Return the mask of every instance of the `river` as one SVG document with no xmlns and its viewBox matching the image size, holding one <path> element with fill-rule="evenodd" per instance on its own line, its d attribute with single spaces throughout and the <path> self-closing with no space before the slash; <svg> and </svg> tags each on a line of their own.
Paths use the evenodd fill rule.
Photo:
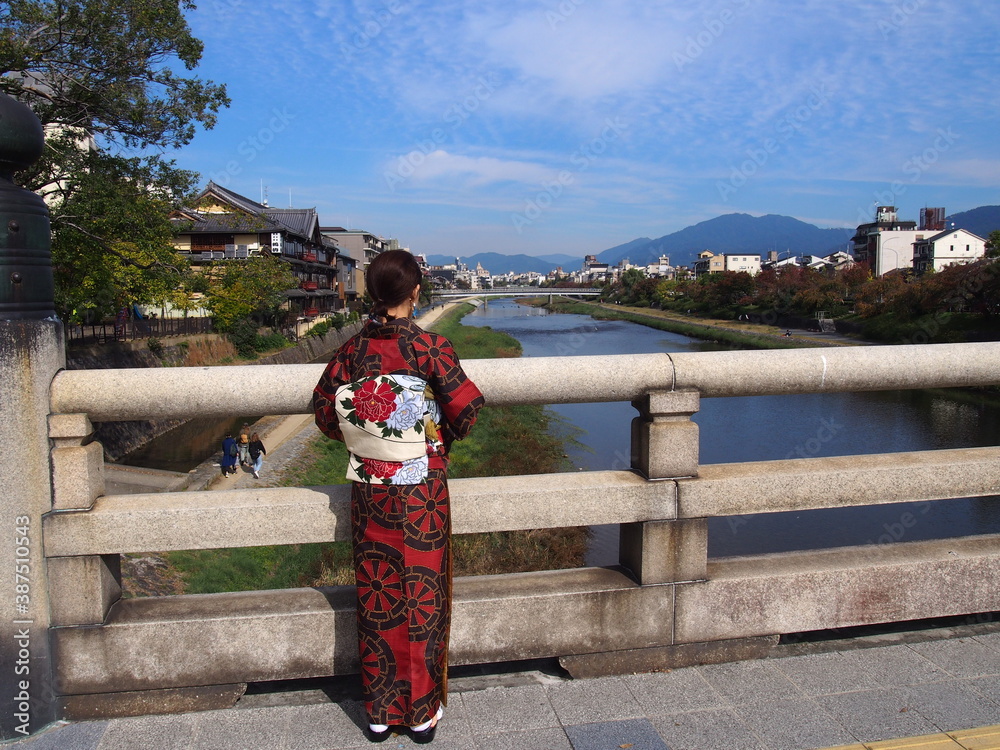
<svg viewBox="0 0 1000 750">
<path fill-rule="evenodd" d="M 986 446 L 1000 443 L 1000 408 L 995 399 L 966 392 L 909 390 L 880 392 L 815 394 L 701 399 L 699 412 L 693 417 L 700 430 L 700 464 L 705 464 Z M 889 543 L 1000 532 L 1000 496 L 709 519 L 709 555 L 713 557 L 855 545 Z M 718 350 L 719 345 L 623 321 L 599 321 L 583 315 L 559 314 L 499 299 L 464 317 L 464 325 L 488 326 L 511 335 L 521 343 L 524 356 L 594 355 Z M 557 404 L 548 408 L 558 417 L 553 429 L 573 438 L 566 443 L 569 459 L 578 470 L 624 469 L 629 466 L 630 421 L 637 413 L 629 403 Z M 617 527 L 596 527 L 588 565 L 608 565 L 617 563 Z"/>
</svg>

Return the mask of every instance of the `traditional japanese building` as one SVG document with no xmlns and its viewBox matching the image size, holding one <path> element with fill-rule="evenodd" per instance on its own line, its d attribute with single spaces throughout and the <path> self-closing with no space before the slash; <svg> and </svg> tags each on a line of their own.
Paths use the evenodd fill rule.
<svg viewBox="0 0 1000 750">
<path fill-rule="evenodd" d="M 295 314 L 306 317 L 344 309 L 346 305 L 346 295 L 338 283 L 338 259 L 340 252 L 336 242 L 321 233 L 316 208 L 274 208 L 254 201 L 210 181 L 195 202 L 194 208 L 175 211 L 171 218 L 178 230 L 175 246 L 178 252 L 186 254 L 194 267 L 220 261 L 238 262 L 262 254 L 276 256 L 289 263 L 298 281 L 297 287 L 286 291 L 289 309 Z"/>
</svg>

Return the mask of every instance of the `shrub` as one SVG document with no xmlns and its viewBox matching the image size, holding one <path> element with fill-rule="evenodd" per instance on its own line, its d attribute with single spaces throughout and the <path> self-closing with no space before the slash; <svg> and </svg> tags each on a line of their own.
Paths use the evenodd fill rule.
<svg viewBox="0 0 1000 750">
<path fill-rule="evenodd" d="M 227 336 L 235 348 L 238 356 L 245 359 L 256 359 L 257 353 L 257 339 L 259 338 L 255 322 L 250 319 L 242 319 L 233 324 L 227 334 Z"/>
<path fill-rule="evenodd" d="M 255 351 L 261 352 L 284 348 L 290 344 L 282 333 L 273 332 L 265 336 L 257 336 L 255 343 Z"/>
<path fill-rule="evenodd" d="M 311 328 L 309 330 L 306 335 L 313 337 L 323 337 L 330 329 L 330 323 L 325 320 L 316 324 Z"/>
<path fill-rule="evenodd" d="M 147 343 L 147 347 L 149 351 L 158 357 L 162 357 L 164 349 L 163 343 L 161 339 L 152 336 Z"/>
</svg>

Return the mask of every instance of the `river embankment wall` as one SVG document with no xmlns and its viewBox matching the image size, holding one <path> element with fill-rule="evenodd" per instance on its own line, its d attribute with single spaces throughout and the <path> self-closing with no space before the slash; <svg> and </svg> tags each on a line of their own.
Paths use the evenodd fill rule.
<svg viewBox="0 0 1000 750">
<path fill-rule="evenodd" d="M 127 369 L 183 366 L 187 352 L 183 342 L 189 342 L 194 338 L 205 338 L 206 334 L 196 337 L 178 337 L 176 344 L 163 340 L 162 349 L 155 353 L 142 342 L 108 343 L 69 348 L 67 355 L 67 369 Z M 109 422 L 95 424 L 94 438 L 103 445 L 106 461 L 113 462 L 162 434 L 182 424 L 188 420 L 149 420 L 145 421 Z M 359 331 L 362 324 L 357 322 L 346 326 L 339 331 L 331 330 L 323 336 L 311 336 L 303 338 L 296 345 L 242 364 L 258 365 L 305 364 L 331 355 L 344 342 Z"/>
</svg>

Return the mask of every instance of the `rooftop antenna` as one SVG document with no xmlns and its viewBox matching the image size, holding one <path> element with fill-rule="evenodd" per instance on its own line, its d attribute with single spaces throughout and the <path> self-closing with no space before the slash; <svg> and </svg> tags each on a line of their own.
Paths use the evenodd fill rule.
<svg viewBox="0 0 1000 750">
<path fill-rule="evenodd" d="M 290 187 L 289 190 L 289 208 L 292 208 L 292 191 Z"/>
</svg>

